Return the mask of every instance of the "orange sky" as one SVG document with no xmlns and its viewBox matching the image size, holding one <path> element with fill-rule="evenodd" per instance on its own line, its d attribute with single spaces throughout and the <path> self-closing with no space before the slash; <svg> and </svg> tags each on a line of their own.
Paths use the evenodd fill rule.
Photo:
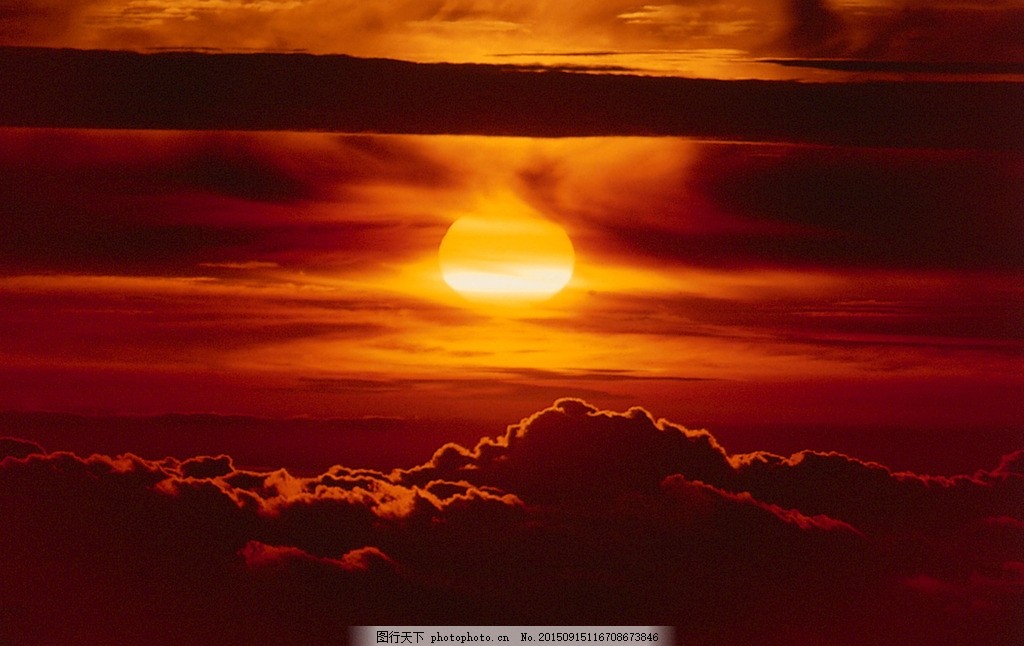
<svg viewBox="0 0 1024 646">
<path fill-rule="evenodd" d="M 916 2 L 912 0 L 777 0 L 767 1 L 648 3 L 625 0 L 569 1 L 454 0 L 371 2 L 351 0 L 75 0 L 68 2 L 29 0 L 0 7 L 0 44 L 119 49 L 202 48 L 237 50 L 305 51 L 425 61 L 537 63 L 630 68 L 653 72 L 703 76 L 828 78 L 821 73 L 752 65 L 748 62 L 759 57 L 859 58 L 898 61 L 1024 63 L 1024 40 L 1019 29 L 1024 20 L 1024 5 L 1018 0 Z"/>
<path fill-rule="evenodd" d="M 280 416 L 415 415 L 507 419 L 563 395 L 584 396 L 608 406 L 641 402 L 690 422 L 823 421 L 957 425 L 1012 424 L 1019 416 L 1021 252 L 1015 211 L 1024 165 L 1018 154 L 923 151 L 891 152 L 788 145 L 700 143 L 681 139 L 609 138 L 536 140 L 523 138 L 8 130 L 2 133 L 9 230 L 0 271 L 0 353 L 8 378 L 0 394 L 0 408 L 129 413 L 204 411 Z M 515 205 L 564 226 L 576 249 L 576 271 L 567 288 L 548 302 L 508 308 L 468 302 L 442 282 L 436 252 L 447 227 L 463 213 L 486 214 Z"/>
</svg>

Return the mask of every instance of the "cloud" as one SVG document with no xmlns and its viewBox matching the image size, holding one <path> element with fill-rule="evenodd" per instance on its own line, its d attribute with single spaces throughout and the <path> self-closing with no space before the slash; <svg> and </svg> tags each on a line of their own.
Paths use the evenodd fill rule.
<svg viewBox="0 0 1024 646">
<path fill-rule="evenodd" d="M 148 460 L 132 455 L 81 457 L 6 440 L 17 449 L 0 463 L 0 499 L 10 531 L 0 535 L 0 562 L 11 584 L 4 587 L 2 637 L 15 642 L 78 636 L 140 638 L 148 629 L 185 641 L 267 636 L 291 641 L 338 641 L 350 624 L 547 624 L 586 623 L 671 624 L 688 644 L 751 640 L 849 644 L 967 634 L 964 643 L 993 643 L 1023 627 L 1019 621 L 1023 484 L 1020 453 L 1008 456 L 994 469 L 947 478 L 901 473 L 839 454 L 729 454 L 707 431 L 691 431 L 637 408 L 622 412 L 602 411 L 580 399 L 563 399 L 471 448 L 449 443 L 421 466 L 389 473 L 337 465 L 316 476 L 239 469 L 228 455 Z"/>
<path fill-rule="evenodd" d="M 561 399 L 554 406 L 510 427 L 503 437 L 482 439 L 471 452 L 449 445 L 439 450 L 432 464 L 411 471 L 405 476 L 411 482 L 421 482 L 426 478 L 462 479 L 472 476 L 472 480 L 524 495 L 528 501 L 547 503 L 563 499 L 605 499 L 632 492 L 656 491 L 664 478 L 679 471 L 680 465 L 687 464 L 689 477 L 710 482 L 720 482 L 732 476 L 726 454 L 709 433 L 688 432 L 664 422 L 655 422 L 646 411 L 636 407 L 623 414 L 601 413 L 581 400 Z"/>
<path fill-rule="evenodd" d="M 371 194 L 381 187 L 401 186 L 424 195 L 453 187 L 458 181 L 429 150 L 407 139 L 243 133 L 190 133 L 4 129 L 0 134 L 4 144 L 0 159 L 0 193 L 6 196 L 0 211 L 10 225 L 0 247 L 4 257 L 0 271 L 60 270 L 134 274 L 167 271 L 180 276 L 237 268 L 267 273 L 281 266 L 332 265 L 340 252 L 346 252 L 345 267 L 359 266 L 358 249 L 391 249 L 391 257 L 404 254 L 403 224 L 395 214 L 403 208 L 400 201 L 391 201 L 388 213 L 374 218 L 366 212 L 381 209 Z M 363 217 L 338 218 L 336 211 L 344 206 L 362 211 Z"/>
<path fill-rule="evenodd" d="M 231 457 L 226 455 L 215 456 L 217 457 L 201 456 L 187 459 L 180 464 L 178 468 L 183 477 L 200 478 L 211 478 L 228 475 L 234 471 Z"/>
<path fill-rule="evenodd" d="M 1020 459 L 1018 454 L 1007 455 L 996 469 L 975 476 L 933 477 L 891 472 L 887 467 L 837 453 L 799 452 L 787 457 L 762 452 L 730 455 L 708 431 L 692 431 L 664 420 L 654 420 L 646 410 L 636 407 L 622 414 L 600 411 L 580 400 L 565 399 L 512 427 L 500 438 L 484 438 L 471 450 L 452 444 L 440 448 L 430 463 L 403 473 L 402 482 L 419 483 L 432 478 L 465 479 L 518 493 L 527 502 L 546 503 L 584 498 L 610 500 L 627 493 L 655 491 L 665 479 L 676 474 L 737 494 L 748 493 L 760 501 L 813 515 L 825 515 L 859 528 L 891 530 L 900 525 L 936 532 L 974 518 L 1013 514 L 1013 506 L 1024 498 L 1024 480 L 1015 465 Z M 1002 497 L 989 497 L 992 486 L 1002 490 Z"/>
<path fill-rule="evenodd" d="M 785 45 L 791 52 L 802 55 L 823 56 L 842 52 L 845 27 L 842 17 L 830 7 L 828 0 L 788 0 L 785 4 L 789 18 L 789 22 Z"/>
<path fill-rule="evenodd" d="M 239 551 L 247 567 L 254 569 L 269 567 L 279 567 L 286 568 L 292 562 L 297 561 L 334 567 L 346 571 L 366 571 L 378 567 L 387 568 L 393 566 L 393 561 L 377 548 L 369 547 L 352 550 L 336 559 L 332 558 L 317 557 L 294 547 L 271 546 L 257 541 L 250 541 Z"/>
<path fill-rule="evenodd" d="M 299 387 L 305 391 L 324 393 L 380 394 L 417 391 L 428 393 L 432 392 L 455 391 L 479 398 L 505 397 L 528 398 L 557 396 L 565 390 L 565 386 L 542 383 L 531 383 L 515 380 L 485 381 L 474 378 L 447 378 L 439 377 L 371 379 L 356 377 L 299 377 Z M 592 388 L 572 386 L 572 390 L 579 396 L 604 397 L 616 397 L 608 392 Z M 487 372 L 503 373 L 502 369 Z M 538 375 L 525 375 L 537 379 Z"/>
<path fill-rule="evenodd" d="M 389 133 L 517 135 L 536 137 L 579 136 L 676 136 L 749 141 L 792 141 L 885 147 L 1020 149 L 1013 119 L 1021 98 L 1014 85 L 960 81 L 952 94 L 926 82 L 897 84 L 765 82 L 564 73 L 544 74 L 489 65 L 420 64 L 393 60 L 275 53 L 240 55 L 167 52 L 142 55 L 129 52 L 15 49 L 3 49 L 0 63 L 19 72 L 12 77 L 15 100 L 3 106 L 0 121 L 15 126 L 201 130 L 319 131 Z M 368 75 L 379 80 L 372 85 L 362 82 Z M 976 125 L 983 115 L 987 128 Z"/>
<path fill-rule="evenodd" d="M 573 229 L 575 243 L 584 251 L 610 256 L 619 262 L 652 266 L 676 265 L 732 269 L 780 267 L 799 268 L 876 268 L 918 270 L 1006 270 L 1021 266 L 1024 256 L 1016 213 L 1024 172 L 1018 155 L 964 150 L 904 149 L 900 151 L 853 147 L 826 147 L 768 143 L 703 145 L 683 140 L 604 139 L 596 141 L 574 140 L 571 154 L 551 147 L 517 163 L 514 171 L 517 190 L 539 212 L 559 214 Z M 881 120 L 867 127 L 878 129 L 891 127 Z"/>
<path fill-rule="evenodd" d="M 280 617 L 307 606 L 310 600 L 293 597 L 313 591 L 291 588 L 318 580 L 342 597 L 311 601 L 322 612 L 341 601 L 336 617 L 323 617 L 338 630 L 363 620 L 358 613 L 382 607 L 378 598 L 367 598 L 365 586 L 380 585 L 395 578 L 394 563 L 384 550 L 359 539 L 388 543 L 389 533 L 406 534 L 404 556 L 414 551 L 403 526 L 445 521 L 451 507 L 450 523 L 459 524 L 462 517 L 499 519 L 502 510 L 520 505 L 513 496 L 480 491 L 467 484 L 452 483 L 444 497 L 391 483 L 379 473 L 334 468 L 319 478 L 297 478 L 283 471 L 260 473 L 234 470 L 227 456 L 147 461 L 132 455 L 79 457 L 65 452 L 3 461 L 0 495 L 18 531 L 3 538 L 5 552 L 19 563 L 5 563 L 5 571 L 38 592 L 37 577 L 59 576 L 57 568 L 75 566 L 92 578 L 91 590 L 74 580 L 52 597 L 30 595 L 23 603 L 5 597 L 3 604 L 29 625 L 3 623 L 4 631 L 24 629 L 3 638 L 61 636 L 61 630 L 35 621 L 61 618 L 64 595 L 86 594 L 97 603 L 96 616 L 70 617 L 63 624 L 69 632 L 84 629 L 91 635 L 137 635 L 148 628 L 134 624 L 146 606 L 157 608 L 152 627 L 193 638 L 230 635 L 235 622 L 256 622 L 243 627 L 243 634 L 258 635 L 263 593 L 285 609 L 265 608 Z M 113 590 L 127 586 L 136 593 L 125 614 L 117 614 Z M 186 606 L 203 603 L 199 612 L 186 614 Z M 279 627 L 269 633 L 287 635 L 288 628 Z M 237 602 L 245 598 L 256 604 L 251 608 Z M 249 575 L 236 570 L 239 565 L 247 566 Z M 161 591 L 149 586 L 163 580 Z"/>
<path fill-rule="evenodd" d="M 55 44 L 72 32 L 88 14 L 105 4 L 107 0 L 72 0 L 65 2 L 54 2 L 50 0 L 32 0 L 25 2 L 13 0 L 0 3 L 0 44 L 6 45 L 27 44 Z"/>
<path fill-rule="evenodd" d="M 905 0 L 853 3 L 818 0 L 737 1 L 725 4 L 706 0 L 644 4 L 626 0 L 591 2 L 503 2 L 495 0 L 366 3 L 319 0 L 189 2 L 86 0 L 64 3 L 34 0 L 0 5 L 0 44 L 146 49 L 151 48 L 305 51 L 420 60 L 491 61 L 494 54 L 529 51 L 542 52 L 729 50 L 768 56 L 826 56 L 917 61 L 1024 61 L 1024 43 L 1019 28 L 1022 8 L 1015 0 L 922 2 Z"/>
<path fill-rule="evenodd" d="M 0 186 L 12 199 L 0 201 L 8 229 L 0 242 L 1 346 L 8 370 L 6 406 L 140 411 L 223 410 L 275 415 L 348 406 L 360 413 L 387 411 L 398 400 L 443 408 L 430 394 L 469 385 L 482 397 L 466 415 L 499 420 L 568 393 L 617 406 L 671 386 L 645 377 L 778 377 L 795 369 L 789 357 L 837 373 L 965 375 L 990 382 L 1010 373 L 1019 351 L 1016 269 L 1024 256 L 1015 209 L 1024 177 L 1017 155 L 977 151 L 883 150 L 768 144 L 709 144 L 669 138 L 338 137 L 324 134 L 43 131 L 10 129 L 2 133 Z M 500 320 L 460 299 L 439 278 L 435 252 L 446 225 L 459 214 L 497 208 L 506 194 L 565 226 L 578 251 L 576 276 L 564 294 L 526 315 Z M 257 190 L 183 170 L 221 164 L 228 175 L 292 188 Z M 548 372 L 525 369 L 534 360 L 522 351 L 546 353 Z M 972 407 L 1010 418 L 1010 405 L 983 406 Z M 143 383 L 143 392 L 125 402 L 123 385 Z M 607 334 L 616 335 L 614 365 L 607 364 Z"/>
<path fill-rule="evenodd" d="M 827 149 L 798 146 L 764 146 L 755 151 L 744 145 L 701 147 L 699 156 L 686 166 L 660 176 L 662 184 L 650 192 L 660 218 L 627 218 L 625 205 L 608 204 L 602 216 L 612 215 L 605 224 L 605 247 L 620 254 L 712 266 L 851 266 L 917 269 L 1014 269 L 1024 260 L 1015 212 L 1024 170 L 1016 157 L 959 151 L 907 150 L 896 154 L 868 149 Z"/>
<path fill-rule="evenodd" d="M 33 454 L 44 454 L 47 452 L 38 443 L 13 437 L 0 437 L 0 459 L 8 457 L 23 458 Z"/>
<path fill-rule="evenodd" d="M 1024 21 L 1024 7 L 1014 0 L 999 0 L 991 2 L 977 0 L 962 2 L 944 1 L 927 3 L 910 1 L 896 3 L 881 10 L 877 8 L 862 13 L 862 20 L 850 50 L 852 55 L 871 59 L 946 62 L 1024 62 L 1024 36 L 1017 27 Z"/>
<path fill-rule="evenodd" d="M 922 63 L 1024 63 L 1024 37 L 1016 26 L 1022 23 L 1024 8 L 1014 0 L 987 1 L 983 0 L 923 2 L 915 0 L 894 0 L 886 2 L 848 3 L 825 0 L 786 0 L 780 4 L 781 32 L 775 32 L 779 37 L 750 44 L 750 51 L 771 52 L 775 55 L 798 57 L 862 58 L 872 61 Z M 769 8 L 760 15 L 771 15 Z"/>
</svg>

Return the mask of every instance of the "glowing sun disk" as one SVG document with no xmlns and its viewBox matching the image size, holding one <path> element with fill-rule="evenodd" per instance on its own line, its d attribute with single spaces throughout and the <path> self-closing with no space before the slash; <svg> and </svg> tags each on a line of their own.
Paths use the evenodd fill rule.
<svg viewBox="0 0 1024 646">
<path fill-rule="evenodd" d="M 471 300 L 533 301 L 548 298 L 563 289 L 572 277 L 575 259 L 573 247 L 564 229 L 552 222 L 534 216 L 504 215 L 467 215 L 456 220 L 449 228 L 441 243 L 438 254 L 442 276 L 445 282 L 461 295 Z"/>
</svg>

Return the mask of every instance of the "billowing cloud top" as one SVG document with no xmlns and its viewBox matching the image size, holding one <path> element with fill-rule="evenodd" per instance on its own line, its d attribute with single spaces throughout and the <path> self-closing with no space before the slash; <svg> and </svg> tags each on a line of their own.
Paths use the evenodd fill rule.
<svg viewBox="0 0 1024 646">
<path fill-rule="evenodd" d="M 563 399 L 473 447 L 445 444 L 425 465 L 389 473 L 336 466 L 312 478 L 241 469 L 226 455 L 182 459 L 48 453 L 34 443 L 4 439 L 0 494 L 7 530 L 0 537 L 0 559 L 7 582 L 0 592 L 4 616 L 0 637 L 13 643 L 60 641 L 73 638 L 124 643 L 205 642 L 273 638 L 276 643 L 343 643 L 352 624 L 674 624 L 683 643 L 914 643 L 1011 644 L 1023 633 L 1019 607 L 1024 598 L 1024 451 L 1008 455 L 993 469 L 947 478 L 897 472 L 844 455 L 803 452 L 787 457 L 764 453 L 730 454 L 708 432 L 688 430 L 635 407 L 623 413 L 600 410 L 581 400 Z"/>
</svg>

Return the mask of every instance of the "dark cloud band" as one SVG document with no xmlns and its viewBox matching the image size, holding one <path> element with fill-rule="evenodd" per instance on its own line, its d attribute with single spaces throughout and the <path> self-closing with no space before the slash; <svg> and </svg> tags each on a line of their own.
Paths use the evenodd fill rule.
<svg viewBox="0 0 1024 646">
<path fill-rule="evenodd" d="M 857 145 L 1022 150 L 1024 142 L 1016 123 L 1024 105 L 1024 88 L 1006 83 L 871 83 L 815 84 L 750 81 L 719 81 L 522 71 L 501 66 L 421 64 L 334 56 L 267 54 L 138 53 L 7 48 L 0 50 L 0 76 L 10 81 L 6 101 L 0 105 L 0 124 L 14 126 L 215 130 L 314 130 L 352 132 L 511 135 L 541 137 L 629 135 L 666 135 L 754 141 L 788 141 Z"/>
</svg>

